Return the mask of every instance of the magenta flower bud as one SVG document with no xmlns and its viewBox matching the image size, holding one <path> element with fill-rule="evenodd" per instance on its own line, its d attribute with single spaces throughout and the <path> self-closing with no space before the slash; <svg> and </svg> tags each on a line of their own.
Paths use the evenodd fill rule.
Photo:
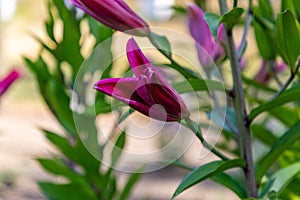
<svg viewBox="0 0 300 200">
<path fill-rule="evenodd" d="M 172 86 L 167 81 L 163 76 L 147 59 L 139 48 L 134 39 L 130 39 L 127 44 L 127 54 L 128 60 L 135 77 L 129 78 L 110 78 L 102 80 L 96 83 L 94 87 L 95 89 L 123 102 L 143 114 L 152 118 L 162 121 L 179 121 L 184 118 L 188 117 L 190 113 L 182 98 Z"/>
<path fill-rule="evenodd" d="M 0 81 L 0 96 L 2 96 L 7 90 L 13 82 L 17 80 L 20 76 L 20 72 L 16 70 L 12 70 L 5 78 Z"/>
<path fill-rule="evenodd" d="M 76 6 L 80 8 L 88 14 L 105 25 L 113 29 L 130 34 L 138 36 L 148 36 L 150 33 L 149 25 L 134 12 L 130 8 L 123 0 L 71 0 Z"/>
<path fill-rule="evenodd" d="M 218 28 L 216 41 L 215 41 L 212 33 L 207 23 L 204 18 L 204 13 L 196 4 L 190 3 L 187 8 L 188 14 L 188 25 L 190 33 L 196 43 L 196 47 L 198 55 L 199 60 L 202 66 L 207 67 L 212 66 L 213 62 L 218 60 L 224 56 L 224 51 L 223 44 L 225 40 L 224 29 L 223 23 Z"/>
<path fill-rule="evenodd" d="M 267 68 L 267 63 L 264 59 L 261 65 L 261 67 L 255 78 L 256 81 L 260 83 L 266 83 L 270 80 L 272 76 L 272 72 L 268 69 Z M 287 65 L 283 62 L 278 64 L 276 63 L 275 63 L 273 71 L 273 73 L 277 74 L 287 69 Z"/>
</svg>

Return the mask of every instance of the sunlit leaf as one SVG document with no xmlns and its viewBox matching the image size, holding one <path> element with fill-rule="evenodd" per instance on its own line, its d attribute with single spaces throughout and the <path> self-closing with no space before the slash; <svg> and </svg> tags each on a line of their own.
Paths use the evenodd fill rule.
<svg viewBox="0 0 300 200">
<path fill-rule="evenodd" d="M 276 25 L 276 32 L 278 40 L 278 44 L 280 49 L 281 54 L 286 63 L 292 68 L 296 67 L 295 66 L 295 63 L 300 53 L 300 35 L 298 27 L 296 23 L 296 20 L 292 12 L 288 10 L 284 11 L 286 12 L 279 13 L 277 16 Z"/>
<path fill-rule="evenodd" d="M 300 85 L 297 85 L 288 90 L 284 92 L 280 95 L 274 99 L 270 101 L 266 102 L 259 106 L 255 108 L 250 112 L 249 116 L 249 120 L 251 121 L 257 117 L 260 114 L 266 111 L 268 111 L 283 105 L 290 102 L 296 101 L 300 99 Z"/>
<path fill-rule="evenodd" d="M 226 28 L 228 29 L 226 30 L 232 30 L 234 26 L 234 24 L 235 26 L 244 12 L 244 9 L 239 7 L 236 7 L 234 8 L 230 11 L 222 16 L 221 17 L 219 23 L 219 24 L 224 23 Z"/>
<path fill-rule="evenodd" d="M 245 162 L 241 159 L 235 159 L 237 160 L 223 161 L 214 161 L 203 165 L 197 168 L 192 171 L 185 177 L 177 188 L 173 195 L 172 199 L 173 199 L 181 193 L 187 189 L 198 183 L 199 183 L 209 178 L 226 170 L 237 167 L 243 167 Z"/>
<path fill-rule="evenodd" d="M 272 165 L 273 165 L 282 153 L 293 145 L 296 141 L 300 139 L 300 122 L 298 122 L 293 126 L 285 133 L 276 142 L 268 153 L 268 154 L 263 157 L 262 158 L 258 163 L 257 167 L 256 168 L 256 178 L 259 183 L 261 179 Z"/>
</svg>

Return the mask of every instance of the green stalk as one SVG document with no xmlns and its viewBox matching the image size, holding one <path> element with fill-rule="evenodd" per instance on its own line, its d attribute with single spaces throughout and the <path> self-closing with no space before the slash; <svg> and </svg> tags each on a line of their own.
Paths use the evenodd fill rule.
<svg viewBox="0 0 300 200">
<path fill-rule="evenodd" d="M 248 120 L 248 116 L 246 111 L 246 107 L 243 89 L 241 72 L 240 68 L 239 57 L 237 50 L 236 50 L 231 30 L 226 30 L 226 44 L 228 56 L 230 60 L 233 80 L 233 92 L 231 96 L 233 100 L 235 111 L 237 123 L 237 127 L 239 132 L 240 146 L 241 154 L 245 162 L 244 172 L 245 176 L 247 192 L 248 197 L 257 198 L 258 196 L 258 191 L 255 176 L 255 170 L 254 166 L 252 149 L 251 136 Z M 228 11 L 228 7 L 226 1 L 227 0 L 219 0 L 220 9 L 222 15 Z"/>
<path fill-rule="evenodd" d="M 225 161 L 230 160 L 227 156 L 224 155 L 216 149 L 203 138 L 202 133 L 199 126 L 189 118 L 185 118 L 186 126 L 192 130 L 203 145 L 203 146 L 213 153 L 221 159 Z"/>
</svg>

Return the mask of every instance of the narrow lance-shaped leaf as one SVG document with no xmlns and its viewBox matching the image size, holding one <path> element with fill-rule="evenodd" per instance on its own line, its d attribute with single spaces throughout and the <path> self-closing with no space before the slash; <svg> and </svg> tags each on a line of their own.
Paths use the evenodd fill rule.
<svg viewBox="0 0 300 200">
<path fill-rule="evenodd" d="M 272 182 L 272 184 L 270 188 L 269 187 L 269 191 L 274 191 L 279 195 L 287 186 L 300 172 L 300 162 L 295 163 L 285 168 L 281 169 L 272 176 L 271 177 L 269 181 L 270 182 Z M 268 186 L 268 183 L 265 185 Z"/>
<path fill-rule="evenodd" d="M 278 14 L 276 22 L 276 33 L 277 35 L 279 48 L 282 56 L 285 61 L 292 69 L 295 67 L 295 63 L 300 53 L 300 38 L 299 31 L 297 26 L 295 17 L 291 11 L 288 10 L 279 14 Z"/>
<path fill-rule="evenodd" d="M 300 98 L 300 85 L 298 85 L 286 91 L 276 98 L 261 105 L 257 107 L 252 110 L 249 116 L 249 120 L 251 121 L 260 114 L 266 111 L 273 109 L 290 102 L 299 100 Z"/>
<path fill-rule="evenodd" d="M 118 138 L 112 150 L 111 158 L 111 162 L 112 162 L 111 166 L 114 166 L 117 162 L 122 153 L 122 151 L 125 145 L 126 139 L 126 133 L 124 132 L 122 132 L 120 136 Z"/>
<path fill-rule="evenodd" d="M 188 174 L 183 180 L 177 188 L 173 195 L 172 199 L 173 199 L 181 193 L 187 189 L 198 183 L 199 183 L 209 178 L 226 170 L 237 167 L 243 167 L 245 162 L 241 159 L 235 159 L 237 160 L 221 161 L 214 161 L 203 165 L 195 169 Z"/>
<path fill-rule="evenodd" d="M 241 184 L 232 177 L 229 175 L 225 173 L 219 173 L 221 174 L 217 174 L 211 178 L 214 181 L 226 187 L 235 193 L 238 197 L 242 199 L 246 197 L 247 195 L 247 193 L 245 189 L 242 184 Z"/>
<path fill-rule="evenodd" d="M 138 169 L 137 171 L 130 175 L 129 179 L 128 179 L 126 184 L 122 191 L 121 195 L 120 196 L 119 200 L 127 200 L 132 190 L 139 179 L 141 175 L 141 169 Z"/>
<path fill-rule="evenodd" d="M 185 81 L 176 83 L 173 85 L 176 90 L 180 93 L 194 92 L 197 91 L 224 91 L 225 93 L 225 86 L 220 82 L 212 80 L 206 79 L 208 80 L 195 79 L 191 79 L 187 82 Z"/>
<path fill-rule="evenodd" d="M 273 59 L 275 58 L 277 53 L 277 49 L 274 36 L 273 36 L 271 31 L 266 30 L 266 28 L 262 26 L 259 22 L 254 22 L 254 28 L 256 40 L 257 45 L 260 53 L 263 58 L 267 60 Z"/>
<path fill-rule="evenodd" d="M 285 133 L 284 133 L 282 137 L 280 137 L 271 149 L 268 154 L 261 159 L 258 163 L 257 167 L 256 168 L 256 178 L 258 182 L 260 182 L 262 177 L 264 176 L 267 171 L 274 163 L 284 151 L 291 147 L 296 141 L 300 139 L 300 122 L 298 122 L 293 126 Z"/>
</svg>

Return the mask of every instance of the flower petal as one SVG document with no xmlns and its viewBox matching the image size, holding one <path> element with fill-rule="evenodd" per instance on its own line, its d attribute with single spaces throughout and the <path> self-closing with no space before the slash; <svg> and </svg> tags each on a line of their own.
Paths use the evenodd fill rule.
<svg viewBox="0 0 300 200">
<path fill-rule="evenodd" d="M 147 67 L 153 68 L 152 64 L 150 62 L 145 56 L 134 39 L 132 37 L 127 43 L 127 50 L 126 48 L 127 53 L 127 57 L 130 65 L 136 77 L 138 77 L 143 74 L 143 72 Z"/>
<path fill-rule="evenodd" d="M 215 61 L 220 59 L 220 58 L 224 56 L 225 53 L 223 45 L 225 44 L 225 34 L 224 25 L 222 24 L 218 27 L 217 36 L 216 42 L 214 48 L 213 58 Z"/>
<path fill-rule="evenodd" d="M 75 5 L 83 10 L 88 14 L 107 26 L 114 29 L 131 34 L 139 36 L 145 36 L 149 34 L 150 30 L 148 24 L 135 13 L 131 10 L 129 6 L 122 0 L 71 0 Z"/>
<path fill-rule="evenodd" d="M 6 92 L 10 85 L 17 79 L 21 76 L 19 71 L 15 70 L 12 70 L 4 79 L 0 81 L 0 96 L 5 92 Z"/>
<path fill-rule="evenodd" d="M 95 89 L 106 94 L 115 98 L 129 105 L 130 99 L 132 96 L 136 88 L 138 80 L 137 78 L 107 78 L 109 79 L 104 79 L 99 81 L 94 85 L 94 89 Z"/>
<path fill-rule="evenodd" d="M 212 60 L 208 57 L 213 56 L 214 43 L 215 44 L 214 38 L 208 25 L 204 18 L 204 14 L 202 10 L 195 4 L 194 3 L 190 3 L 187 8 L 188 14 L 188 25 L 190 33 L 194 39 L 196 43 L 196 47 L 198 52 L 198 56 L 201 63 L 204 66 L 210 65 L 210 60 Z"/>
</svg>

